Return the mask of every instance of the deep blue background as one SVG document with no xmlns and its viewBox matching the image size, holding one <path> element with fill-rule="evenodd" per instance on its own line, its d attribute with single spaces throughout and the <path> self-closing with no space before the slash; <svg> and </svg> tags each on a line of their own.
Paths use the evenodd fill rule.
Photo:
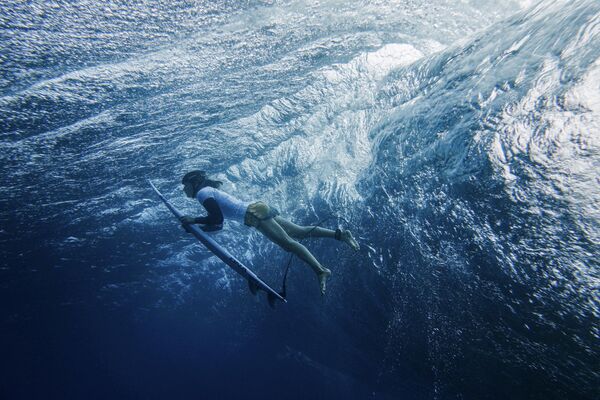
<svg viewBox="0 0 600 400">
<path fill-rule="evenodd" d="M 555 2 L 384 2 L 161 2 L 155 3 L 33 2 L 0 4 L 0 314 L 2 351 L 0 393 L 3 398 L 158 398 L 590 399 L 597 398 L 600 255 L 599 104 L 600 8 L 595 1 Z M 358 253 L 335 241 L 307 239 L 306 244 L 333 275 L 324 298 L 309 267 L 294 259 L 288 281 L 289 303 L 270 309 L 264 296 L 252 297 L 245 282 L 185 233 L 145 182 L 148 177 L 180 208 L 195 215 L 202 210 L 182 195 L 179 177 L 192 168 L 204 168 L 226 183 L 224 189 L 246 200 L 265 200 L 299 223 L 350 227 L 362 245 Z M 278 288 L 289 256 L 252 229 L 232 223 L 214 237 L 270 284 Z"/>
</svg>

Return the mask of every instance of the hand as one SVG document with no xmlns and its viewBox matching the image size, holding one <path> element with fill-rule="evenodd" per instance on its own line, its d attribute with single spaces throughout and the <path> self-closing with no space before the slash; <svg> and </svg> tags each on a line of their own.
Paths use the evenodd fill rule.
<svg viewBox="0 0 600 400">
<path fill-rule="evenodd" d="M 179 219 L 182 224 L 185 225 L 193 224 L 195 222 L 195 218 L 187 215 L 184 215 L 179 218 Z"/>
<path fill-rule="evenodd" d="M 190 224 L 185 224 L 181 223 L 183 224 L 181 225 L 184 230 L 188 233 L 192 233 L 192 231 L 190 227 Z"/>
</svg>

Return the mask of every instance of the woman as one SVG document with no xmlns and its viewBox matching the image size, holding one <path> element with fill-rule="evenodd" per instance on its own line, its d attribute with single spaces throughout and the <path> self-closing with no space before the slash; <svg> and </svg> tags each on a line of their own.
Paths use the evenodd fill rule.
<svg viewBox="0 0 600 400">
<path fill-rule="evenodd" d="M 359 246 L 349 230 L 333 230 L 311 226 L 299 226 L 281 217 L 276 209 L 260 201 L 251 203 L 244 202 L 220 190 L 222 182 L 209 179 L 205 171 L 194 170 L 186 174 L 182 179 L 183 189 L 187 197 L 197 199 L 209 213 L 205 216 L 201 217 L 182 216 L 180 220 L 184 225 L 191 224 L 202 224 L 205 231 L 221 230 L 225 219 L 230 219 L 238 221 L 255 228 L 273 242 L 281 247 L 286 251 L 293 253 L 308 264 L 318 276 L 321 293 L 324 294 L 326 289 L 326 280 L 331 275 L 331 271 L 320 264 L 304 245 L 295 240 L 307 237 L 322 237 L 333 238 L 345 242 L 355 250 L 359 250 Z"/>
</svg>

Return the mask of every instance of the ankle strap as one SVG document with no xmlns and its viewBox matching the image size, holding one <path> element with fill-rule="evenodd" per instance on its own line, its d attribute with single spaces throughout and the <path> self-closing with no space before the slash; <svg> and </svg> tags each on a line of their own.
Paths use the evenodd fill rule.
<svg viewBox="0 0 600 400">
<path fill-rule="evenodd" d="M 334 236 L 336 240 L 341 240 L 342 231 L 338 228 L 335 231 L 335 236 Z"/>
</svg>

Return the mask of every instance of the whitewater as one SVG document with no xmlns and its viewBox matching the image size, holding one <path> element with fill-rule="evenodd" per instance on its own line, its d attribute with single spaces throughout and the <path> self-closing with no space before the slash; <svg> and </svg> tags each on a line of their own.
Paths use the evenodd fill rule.
<svg viewBox="0 0 600 400">
<path fill-rule="evenodd" d="M 600 376 L 600 6 L 597 1 L 277 1 L 9 1 L 0 4 L 0 318 L 3 349 L 1 393 L 4 398 L 118 398 L 579 399 L 597 399 Z M 351 228 L 362 247 L 357 254 L 336 242 L 308 239 L 303 242 L 332 273 L 326 296 L 321 297 L 313 273 L 298 260 L 293 260 L 287 282 L 288 302 L 271 309 L 264 298 L 251 296 L 246 282 L 180 228 L 146 183 L 150 178 L 177 208 L 198 216 L 204 209 L 183 195 L 180 177 L 191 169 L 204 169 L 225 183 L 224 189 L 245 201 L 265 200 L 297 223 Z M 210 235 L 273 287 L 280 288 L 289 255 L 243 224 L 228 223 L 224 230 Z"/>
</svg>

